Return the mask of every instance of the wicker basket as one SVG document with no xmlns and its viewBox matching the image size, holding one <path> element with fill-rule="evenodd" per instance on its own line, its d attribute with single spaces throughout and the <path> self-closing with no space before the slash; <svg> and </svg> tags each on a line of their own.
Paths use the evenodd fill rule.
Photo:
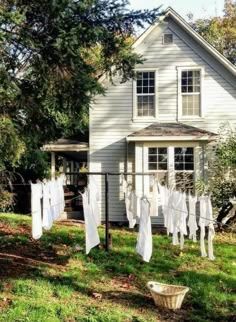
<svg viewBox="0 0 236 322">
<path fill-rule="evenodd" d="M 184 298 L 186 293 L 189 291 L 189 288 L 184 286 L 174 285 L 170 285 L 151 281 L 146 284 L 149 289 L 156 305 L 159 306 L 170 309 L 180 309 Z"/>
</svg>

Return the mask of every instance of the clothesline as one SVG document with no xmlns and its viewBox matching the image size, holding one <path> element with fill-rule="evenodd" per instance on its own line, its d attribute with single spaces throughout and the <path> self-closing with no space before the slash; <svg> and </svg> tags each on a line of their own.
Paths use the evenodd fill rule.
<svg viewBox="0 0 236 322">
<path fill-rule="evenodd" d="M 212 222 L 216 224 L 223 225 L 229 227 L 231 226 L 227 224 L 223 224 L 223 223 L 216 220 L 211 220 L 205 217 L 200 216 L 196 216 L 199 218 L 209 220 L 207 221 Z M 166 208 L 168 208 L 168 209 L 177 211 L 183 213 L 193 216 L 195 216 L 194 214 L 187 212 L 181 210 L 173 207 L 169 207 L 167 205 Z M 47 210 L 50 209 L 52 207 L 55 207 L 62 204 L 62 202 L 56 204 L 49 206 L 51 207 L 46 208 L 43 209 Z M 75 196 L 77 197 L 73 197 L 73 198 L 68 200 L 68 202 L 70 202 L 79 198 L 81 197 L 79 196 Z M 27 216 L 34 215 L 32 214 L 37 213 L 37 211 L 35 212 L 33 212 L 25 214 Z"/>
</svg>

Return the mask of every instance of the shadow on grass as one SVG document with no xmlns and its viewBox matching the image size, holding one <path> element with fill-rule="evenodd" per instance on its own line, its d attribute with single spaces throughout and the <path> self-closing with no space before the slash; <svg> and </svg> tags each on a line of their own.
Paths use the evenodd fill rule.
<svg viewBox="0 0 236 322">
<path fill-rule="evenodd" d="M 229 297 L 235 287 L 235 279 L 225 275 L 200 272 L 193 270 L 179 270 L 184 261 L 196 260 L 199 250 L 193 249 L 186 245 L 187 258 L 181 258 L 179 249 L 170 245 L 170 240 L 162 236 L 156 236 L 154 242 L 154 254 L 150 263 L 143 263 L 140 258 L 135 252 L 136 235 L 126 229 L 113 230 L 113 249 L 108 254 L 102 249 L 93 249 L 89 256 L 85 256 L 83 248 L 81 251 L 76 250 L 78 245 L 84 247 L 84 231 L 74 228 L 60 227 L 60 231 L 53 230 L 43 235 L 40 241 L 34 241 L 23 230 L 16 235 L 13 231 L 3 233 L 0 242 L 0 279 L 32 278 L 34 280 L 41 279 L 51 284 L 54 288 L 63 285 L 67 286 L 72 290 L 93 299 L 95 291 L 101 294 L 101 302 L 106 301 L 114 302 L 126 307 L 128 306 L 137 309 L 143 308 L 161 313 L 159 309 L 155 308 L 146 286 L 148 280 L 158 280 L 172 284 L 180 284 L 188 286 L 192 289 L 187 296 L 182 310 L 177 313 L 168 313 L 169 321 L 173 321 L 173 315 L 177 316 L 176 321 L 232 321 L 233 311 Z M 114 290 L 106 287 L 106 283 L 114 283 Z M 131 285 L 126 289 L 121 291 L 122 283 Z M 100 228 L 100 234 L 104 236 L 104 230 Z M 54 271 L 53 275 L 48 271 L 51 267 Z M 101 276 L 104 282 L 104 287 L 101 287 Z M 79 262 L 83 268 L 76 267 Z M 69 264 L 74 261 L 74 267 Z M 115 285 L 118 280 L 119 286 Z"/>
</svg>

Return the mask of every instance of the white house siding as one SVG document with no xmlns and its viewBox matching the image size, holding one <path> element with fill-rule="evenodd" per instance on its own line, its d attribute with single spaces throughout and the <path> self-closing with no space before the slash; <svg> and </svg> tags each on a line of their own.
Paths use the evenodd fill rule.
<svg viewBox="0 0 236 322">
<path fill-rule="evenodd" d="M 178 121 L 177 116 L 178 92 L 177 71 L 177 67 L 198 66 L 203 67 L 205 71 L 203 80 L 205 113 L 204 119 L 183 121 L 184 123 L 217 133 L 221 122 L 230 122 L 232 126 L 236 126 L 236 90 L 233 86 L 233 80 L 226 70 L 202 48 L 197 44 L 178 26 L 171 19 L 168 24 L 164 24 L 146 38 L 144 43 L 136 51 L 141 51 L 145 59 L 144 64 L 137 67 L 158 69 L 158 82 L 157 86 L 158 102 L 158 113 L 157 118 L 152 121 L 161 122 L 173 122 Z M 107 81 L 103 84 L 107 87 L 106 96 L 98 96 L 90 111 L 90 136 L 89 167 L 90 171 L 103 171 L 118 172 L 126 170 L 131 171 L 135 170 L 134 153 L 134 145 L 129 144 L 129 156 L 128 169 L 126 169 L 126 136 L 149 125 L 151 123 L 137 122 L 132 122 L 133 112 L 133 85 L 131 80 L 121 85 L 117 79 L 115 85 L 109 84 Z M 123 196 L 119 186 L 120 181 L 119 177 L 110 177 L 110 196 L 109 200 L 110 204 L 109 211 L 111 221 L 125 221 L 125 210 Z M 173 32 L 175 42 L 171 45 L 162 45 L 162 39 L 163 31 Z M 102 193 L 103 198 L 101 208 L 102 215 L 104 219 L 104 193 Z M 97 176 L 98 184 L 102 188 L 103 184 L 101 178 Z"/>
</svg>

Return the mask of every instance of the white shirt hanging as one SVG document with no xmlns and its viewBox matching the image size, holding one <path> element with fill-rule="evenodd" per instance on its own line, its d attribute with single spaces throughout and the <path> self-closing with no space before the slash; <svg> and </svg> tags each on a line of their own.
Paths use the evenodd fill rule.
<svg viewBox="0 0 236 322">
<path fill-rule="evenodd" d="M 134 197 L 133 193 L 132 188 L 131 186 L 128 186 L 126 190 L 125 197 L 126 212 L 127 218 L 129 222 L 129 228 L 134 228 L 134 227 L 136 223 L 136 217 L 135 210 L 137 210 L 133 207 L 136 205 L 132 203 L 134 203 Z"/>
<path fill-rule="evenodd" d="M 137 241 L 136 250 L 138 254 L 140 254 L 145 262 L 149 262 L 152 255 L 152 230 L 151 226 L 150 209 L 150 205 L 147 199 L 141 199 L 141 209 L 139 227 L 139 231 Z"/>
<path fill-rule="evenodd" d="M 41 200 L 42 196 L 43 198 L 42 189 L 42 185 L 41 183 L 37 183 L 35 184 L 31 184 L 31 202 L 32 222 L 32 237 L 35 239 L 39 239 L 42 235 L 42 217 Z"/>
<path fill-rule="evenodd" d="M 150 204 L 151 202 L 150 211 L 150 215 L 153 216 L 158 216 L 158 184 L 156 178 L 153 181 L 153 189 L 151 195 L 151 199 Z"/>
<path fill-rule="evenodd" d="M 87 188 L 84 193 L 82 195 L 83 207 L 85 224 L 86 246 L 86 254 L 88 254 L 93 247 L 97 246 L 100 242 L 99 233 L 98 235 L 97 225 L 92 214 L 91 206 L 89 204 L 88 193 Z"/>
<path fill-rule="evenodd" d="M 197 196 L 193 196 L 190 194 L 188 195 L 189 207 L 189 216 L 188 220 L 189 234 L 189 239 L 192 239 L 194 243 L 195 242 L 197 241 L 196 237 L 196 233 L 198 229 L 197 221 L 196 216 L 196 208 Z"/>
</svg>

